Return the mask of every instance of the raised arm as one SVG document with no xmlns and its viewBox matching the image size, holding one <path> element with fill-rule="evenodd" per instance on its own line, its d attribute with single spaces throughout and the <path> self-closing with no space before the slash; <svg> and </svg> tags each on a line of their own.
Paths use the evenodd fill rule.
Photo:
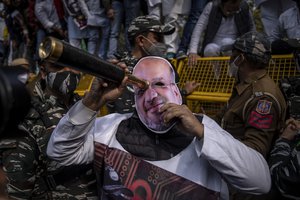
<svg viewBox="0 0 300 200">
<path fill-rule="evenodd" d="M 100 109 L 105 103 L 114 99 L 121 95 L 124 89 L 127 78 L 126 76 L 122 82 L 117 88 L 115 84 L 109 84 L 100 79 L 95 79 L 91 89 L 85 96 L 82 101 L 80 101 L 72 107 L 69 111 L 61 120 L 52 134 L 48 145 L 47 152 L 48 156 L 64 165 L 79 164 L 89 163 L 93 161 L 94 142 L 96 123 L 97 114 Z"/>
</svg>

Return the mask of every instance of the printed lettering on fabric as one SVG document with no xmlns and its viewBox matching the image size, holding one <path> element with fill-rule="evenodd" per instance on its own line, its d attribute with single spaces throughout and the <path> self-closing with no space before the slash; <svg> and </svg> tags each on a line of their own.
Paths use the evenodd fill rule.
<svg viewBox="0 0 300 200">
<path fill-rule="evenodd" d="M 256 111 L 261 114 L 269 114 L 271 109 L 272 103 L 272 102 L 265 100 L 259 100 L 257 104 Z"/>
<path fill-rule="evenodd" d="M 252 126 L 261 129 L 266 129 L 270 128 L 273 120 L 273 116 L 271 114 L 265 115 L 266 114 L 261 114 L 255 111 L 252 111 L 249 118 L 248 123 Z"/>
<path fill-rule="evenodd" d="M 143 199 L 147 200 L 154 199 L 185 199 L 194 200 L 198 199 L 215 200 L 220 198 L 220 193 L 206 188 L 182 177 L 168 171 L 159 167 L 155 166 L 128 153 L 114 148 L 110 148 L 103 144 L 95 143 L 95 168 L 97 177 L 102 179 L 103 186 L 102 187 L 104 192 L 109 198 L 118 199 Z M 98 173 L 102 173 L 100 177 Z"/>
</svg>

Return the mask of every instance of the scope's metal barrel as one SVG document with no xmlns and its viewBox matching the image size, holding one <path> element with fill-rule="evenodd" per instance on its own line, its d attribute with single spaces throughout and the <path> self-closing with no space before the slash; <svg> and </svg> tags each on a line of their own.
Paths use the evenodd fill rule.
<svg viewBox="0 0 300 200">
<path fill-rule="evenodd" d="M 117 83 L 121 83 L 125 75 L 127 75 L 124 70 L 120 67 L 103 60 L 98 57 L 88 53 L 83 50 L 76 48 L 72 46 L 68 43 L 57 39 L 52 37 L 46 37 L 40 45 L 39 50 L 39 57 L 43 60 L 53 63 L 55 63 L 61 66 L 70 67 L 82 72 L 98 77 L 105 79 L 105 80 Z M 142 80 L 130 74 L 129 73 L 128 78 L 130 83 L 135 85 L 141 88 L 147 88 L 149 85 L 148 81 Z"/>
</svg>

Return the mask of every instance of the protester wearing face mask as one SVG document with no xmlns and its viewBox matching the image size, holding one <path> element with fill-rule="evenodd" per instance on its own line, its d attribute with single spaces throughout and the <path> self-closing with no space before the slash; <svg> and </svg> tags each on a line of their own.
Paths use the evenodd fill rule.
<svg viewBox="0 0 300 200">
<path fill-rule="evenodd" d="M 284 124 L 286 112 L 286 103 L 283 95 L 278 87 L 268 74 L 266 69 L 271 58 L 271 54 L 270 43 L 265 35 L 257 32 L 248 32 L 236 40 L 233 46 L 232 55 L 230 59 L 228 71 L 229 75 L 235 78 L 236 82 L 233 89 L 232 95 L 222 112 L 217 115 L 216 120 L 223 128 L 246 145 L 258 151 L 267 159 L 273 143 Z M 240 193 L 232 193 L 232 199 L 247 199 Z"/>
<path fill-rule="evenodd" d="M 75 104 L 61 120 L 52 135 L 47 147 L 47 154 L 63 165 L 86 163 L 94 163 L 97 179 L 99 199 L 155 199 L 160 200 L 171 199 L 178 200 L 185 199 L 194 200 L 203 199 L 207 200 L 228 199 L 228 185 L 252 193 L 263 193 L 268 191 L 271 185 L 268 165 L 261 154 L 238 141 L 220 127 L 215 121 L 204 115 L 194 115 L 186 105 L 182 105 L 182 99 L 179 89 L 175 83 L 175 72 L 170 62 L 166 59 L 155 56 L 147 56 L 140 59 L 133 69 L 133 75 L 149 82 L 149 87 L 145 89 L 134 86 L 134 93 L 136 101 L 136 112 L 124 114 L 114 113 L 97 118 L 97 114 L 106 101 L 111 101 L 117 98 L 124 90 L 128 78 L 124 77 L 122 83 L 118 85 L 101 79 L 95 79 L 90 91 L 84 96 L 83 100 Z M 175 125 L 167 126 L 174 120 Z"/>
<path fill-rule="evenodd" d="M 164 35 L 172 34 L 175 30 L 174 26 L 170 24 L 162 25 L 157 18 L 151 16 L 145 15 L 147 16 L 140 16 L 134 19 L 131 23 L 128 30 L 128 36 L 132 51 L 121 56 L 120 60 L 113 61 L 117 63 L 120 61 L 125 63 L 130 71 L 140 58 L 150 55 L 164 57 L 166 56 L 167 47 L 164 41 Z M 107 106 L 110 112 L 125 113 L 130 113 L 134 111 L 135 107 L 133 92 L 132 88 L 129 88 L 123 92 L 123 93 L 116 101 L 108 103 Z M 199 84 L 193 81 L 188 81 L 183 90 L 185 95 L 190 94 Z"/>
<path fill-rule="evenodd" d="M 74 92 L 78 84 L 81 75 L 76 71 L 65 68 L 57 67 L 53 64 L 47 62 L 39 63 L 40 67 L 40 72 L 32 89 L 31 105 L 30 110 L 21 126 L 28 132 L 29 138 L 35 143 L 23 145 L 22 156 L 12 159 L 10 169 L 17 169 L 21 167 L 23 175 L 17 174 L 14 176 L 8 177 L 10 182 L 8 191 L 10 197 L 14 197 L 20 199 L 70 199 L 77 199 L 80 197 L 84 199 L 96 198 L 96 188 L 95 179 L 91 165 L 86 165 L 63 167 L 58 163 L 48 158 L 46 154 L 46 147 L 53 130 L 59 121 L 65 114 L 72 105 L 81 98 Z M 17 184 L 22 181 L 26 180 L 29 184 Z M 27 180 L 28 174 L 33 176 Z M 29 163 L 30 160 L 35 160 Z M 27 169 L 33 169 L 30 171 Z"/>
</svg>

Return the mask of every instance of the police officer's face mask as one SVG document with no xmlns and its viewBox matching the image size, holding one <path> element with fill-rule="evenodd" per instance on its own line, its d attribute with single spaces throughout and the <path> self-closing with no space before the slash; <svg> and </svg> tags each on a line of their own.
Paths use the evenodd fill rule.
<svg viewBox="0 0 300 200">
<path fill-rule="evenodd" d="M 143 38 L 147 40 L 151 45 L 151 46 L 147 48 L 143 47 L 142 47 L 145 53 L 150 56 L 153 56 L 166 57 L 167 47 L 164 43 L 158 42 L 152 43 L 154 42 L 152 42 L 147 38 L 143 36 Z"/>
<path fill-rule="evenodd" d="M 62 71 L 64 72 L 51 72 L 47 74 L 46 79 L 46 83 L 49 88 L 61 94 L 66 95 L 72 94 L 75 90 L 78 84 L 80 79 L 80 75 L 72 72 L 66 71 Z"/>
<path fill-rule="evenodd" d="M 237 81 L 238 77 L 238 71 L 239 67 L 235 64 L 237 63 L 235 63 L 240 56 L 241 55 L 237 56 L 234 60 L 235 61 L 230 62 L 228 68 L 228 74 L 230 77 L 234 77 Z"/>
</svg>

